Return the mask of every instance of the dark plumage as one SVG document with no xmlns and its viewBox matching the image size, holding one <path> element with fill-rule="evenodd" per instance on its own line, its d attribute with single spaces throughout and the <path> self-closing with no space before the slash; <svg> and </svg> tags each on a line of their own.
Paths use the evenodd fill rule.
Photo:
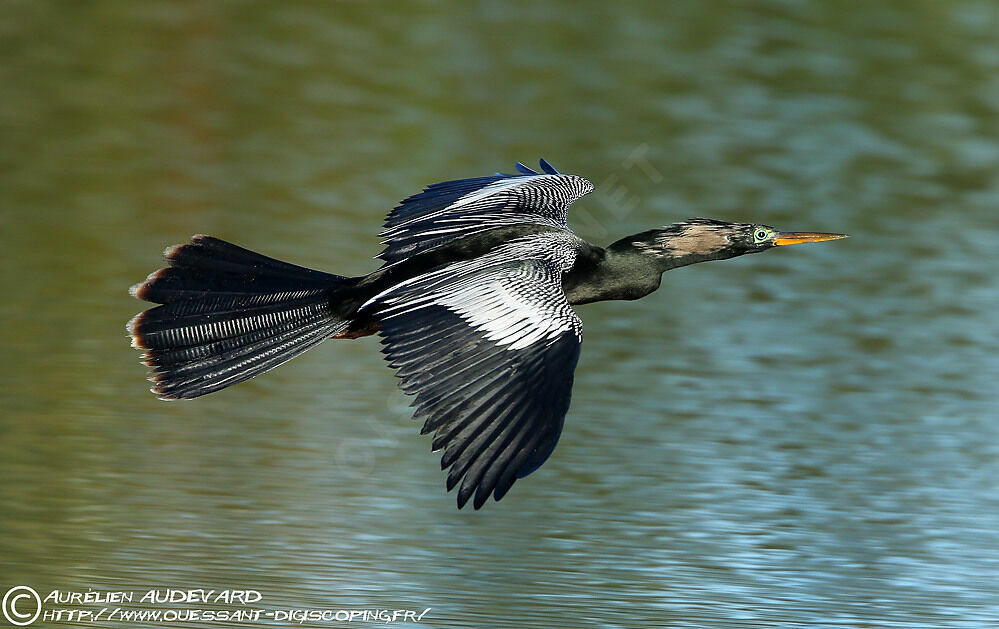
<svg viewBox="0 0 999 629">
<path fill-rule="evenodd" d="M 569 404 L 574 371 L 580 352 L 582 324 L 570 305 L 606 300 L 640 298 L 658 289 L 663 272 L 684 265 L 759 252 L 776 246 L 842 238 L 839 234 L 779 233 L 768 226 L 693 219 L 626 237 L 603 249 L 575 237 L 565 221 L 569 204 L 594 189 L 585 178 L 560 174 L 542 159 L 540 173 L 517 163 L 518 173 L 437 183 L 406 199 L 385 219 L 383 265 L 366 276 L 351 278 L 315 271 L 269 258 L 209 236 L 194 236 L 190 243 L 169 248 L 164 254 L 169 264 L 132 289 L 133 296 L 159 305 L 137 315 L 127 325 L 134 347 L 144 350 L 143 361 L 152 368 L 153 392 L 163 399 L 195 398 L 256 376 L 294 357 L 328 338 L 356 338 L 377 332 L 404 391 L 415 396 L 415 417 L 424 421 L 422 433 L 433 433 L 433 449 L 442 451 L 442 469 L 448 469 L 447 489 L 458 487 L 458 507 L 472 499 L 477 510 L 491 494 L 499 501 L 516 480 L 536 470 L 554 451 Z"/>
</svg>

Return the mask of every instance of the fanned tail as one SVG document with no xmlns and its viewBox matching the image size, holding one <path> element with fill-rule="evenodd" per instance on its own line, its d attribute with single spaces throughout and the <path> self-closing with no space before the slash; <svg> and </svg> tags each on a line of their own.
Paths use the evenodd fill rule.
<svg viewBox="0 0 999 629">
<path fill-rule="evenodd" d="M 325 273 L 275 260 L 210 236 L 197 235 L 188 244 L 171 247 L 165 253 L 169 266 L 150 275 L 146 281 L 131 288 L 132 295 L 140 299 L 161 304 L 134 317 L 127 325 L 134 347 L 144 350 L 143 361 L 152 368 L 153 392 L 163 399 L 195 398 L 254 377 L 287 361 L 346 328 L 349 323 L 339 305 L 338 292 L 352 284 L 351 278 Z"/>
</svg>

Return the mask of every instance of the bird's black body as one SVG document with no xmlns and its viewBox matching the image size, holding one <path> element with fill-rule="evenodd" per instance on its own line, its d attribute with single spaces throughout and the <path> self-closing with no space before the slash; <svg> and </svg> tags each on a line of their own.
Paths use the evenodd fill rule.
<svg viewBox="0 0 999 629">
<path fill-rule="evenodd" d="M 573 235 L 566 222 L 567 206 L 593 188 L 581 177 L 560 174 L 542 159 L 540 173 L 518 164 L 519 173 L 440 183 L 403 201 L 385 220 L 383 266 L 366 276 L 350 278 L 290 265 L 205 235 L 166 251 L 169 264 L 132 289 L 134 296 L 160 305 L 136 316 L 128 325 L 134 346 L 145 350 L 144 359 L 153 369 L 154 392 L 164 399 L 196 398 L 265 372 L 328 338 L 356 338 L 378 333 L 403 390 L 415 396 L 416 417 L 424 420 L 423 433 L 434 433 L 433 449 L 442 449 L 448 489 L 458 486 L 458 507 L 471 498 L 476 509 L 491 495 L 499 501 L 516 479 L 531 473 L 548 458 L 558 439 L 568 406 L 583 328 L 571 306 L 605 300 L 638 299 L 658 289 L 663 272 L 679 266 L 761 251 L 778 245 L 834 239 L 840 235 L 807 233 L 781 234 L 766 226 L 693 219 L 623 238 L 603 249 Z"/>
</svg>

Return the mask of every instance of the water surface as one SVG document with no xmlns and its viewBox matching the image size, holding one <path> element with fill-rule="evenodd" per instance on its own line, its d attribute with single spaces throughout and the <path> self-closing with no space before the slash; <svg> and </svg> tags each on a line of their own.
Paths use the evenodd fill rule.
<svg viewBox="0 0 999 629">
<path fill-rule="evenodd" d="M 649 2 L 368 6 L 336 3 L 9 3 L 0 22 L 0 224 L 6 249 L 0 283 L 0 585 L 84 591 L 246 587 L 261 591 L 267 609 L 430 609 L 420 627 L 715 627 L 987 627 L 999 622 L 999 275 L 999 8 L 987 1 L 828 2 Z M 125 290 L 160 264 L 160 249 L 207 232 L 281 258 L 349 275 L 372 269 L 380 220 L 397 200 L 436 180 L 489 173 L 540 157 L 598 184 L 570 215 L 578 233 L 597 242 L 696 215 L 853 235 L 852 239 L 670 271 L 660 292 L 638 302 L 583 305 L 584 347 L 565 431 L 553 458 L 497 504 L 459 513 L 373 339 L 328 344 L 262 378 L 191 403 L 162 403 L 150 396 L 122 326 L 140 307 Z"/>
</svg>

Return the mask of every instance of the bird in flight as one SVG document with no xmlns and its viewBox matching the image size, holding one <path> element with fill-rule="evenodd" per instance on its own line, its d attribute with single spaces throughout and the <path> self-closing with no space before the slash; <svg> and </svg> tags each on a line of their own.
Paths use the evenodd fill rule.
<svg viewBox="0 0 999 629">
<path fill-rule="evenodd" d="M 313 270 L 274 259 L 207 235 L 195 235 L 190 242 L 166 249 L 167 265 L 130 289 L 133 296 L 158 305 L 135 316 L 127 325 L 133 347 L 144 351 L 142 359 L 151 369 L 152 392 L 164 400 L 195 398 L 243 381 L 274 368 L 327 339 L 350 339 L 379 334 L 385 355 L 405 392 L 414 396 L 415 418 L 423 421 L 422 434 L 433 433 L 432 449 L 441 451 L 448 492 L 456 487 L 458 508 L 470 501 L 478 510 L 491 495 L 499 501 L 517 480 L 533 472 L 549 458 L 562 431 L 582 339 L 582 323 L 571 306 L 605 300 L 634 300 L 658 290 L 663 272 L 690 264 L 760 252 L 779 246 L 839 239 L 843 234 L 777 231 L 769 226 L 696 218 L 628 236 L 602 248 L 578 238 L 566 223 L 568 206 L 594 188 L 582 177 L 560 173 L 542 159 L 539 172 L 517 163 L 517 172 L 438 183 L 402 201 L 385 219 L 380 267 L 365 276 L 347 277 Z"/>
</svg>

